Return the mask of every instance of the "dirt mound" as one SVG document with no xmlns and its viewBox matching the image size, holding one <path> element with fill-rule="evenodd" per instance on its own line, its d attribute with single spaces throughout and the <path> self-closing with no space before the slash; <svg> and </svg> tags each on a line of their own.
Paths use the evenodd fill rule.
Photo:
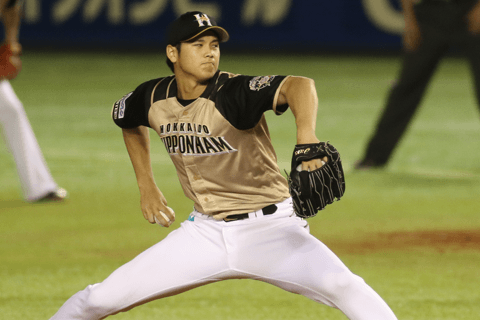
<svg viewBox="0 0 480 320">
<path fill-rule="evenodd" d="M 441 252 L 456 250 L 480 250 L 480 230 L 431 230 L 427 231 L 418 231 L 404 232 L 382 233 L 372 235 L 367 239 L 363 239 L 353 242 L 331 241 L 326 243 L 333 251 L 353 253 L 394 250 L 409 250 L 423 248 L 432 248 Z"/>
</svg>

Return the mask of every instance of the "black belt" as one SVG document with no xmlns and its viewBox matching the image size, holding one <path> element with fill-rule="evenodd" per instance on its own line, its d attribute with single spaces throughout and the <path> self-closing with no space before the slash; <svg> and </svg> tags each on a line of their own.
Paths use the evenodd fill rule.
<svg viewBox="0 0 480 320">
<path fill-rule="evenodd" d="M 245 213 L 241 214 L 238 214 L 230 215 L 223 219 L 225 222 L 229 222 L 241 220 L 246 219 L 249 217 L 249 213 Z M 274 204 L 270 205 L 269 205 L 261 209 L 263 213 L 263 215 L 270 215 L 276 212 L 277 208 L 278 207 Z"/>
</svg>

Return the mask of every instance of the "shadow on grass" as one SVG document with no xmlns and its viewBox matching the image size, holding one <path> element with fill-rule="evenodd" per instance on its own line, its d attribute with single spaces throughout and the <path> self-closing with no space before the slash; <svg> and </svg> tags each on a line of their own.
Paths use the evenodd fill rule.
<svg viewBox="0 0 480 320">
<path fill-rule="evenodd" d="M 27 202 L 21 199 L 14 199 L 10 200 L 0 200 L 0 212 L 4 209 L 17 209 L 31 207 L 31 208 L 48 205 L 53 204 L 62 204 L 66 202 L 67 201 L 47 201 L 31 202 Z"/>
<path fill-rule="evenodd" d="M 31 206 L 32 204 L 20 199 L 15 199 L 13 200 L 0 200 L 0 211 L 3 209 L 12 209 L 26 207 Z"/>
</svg>

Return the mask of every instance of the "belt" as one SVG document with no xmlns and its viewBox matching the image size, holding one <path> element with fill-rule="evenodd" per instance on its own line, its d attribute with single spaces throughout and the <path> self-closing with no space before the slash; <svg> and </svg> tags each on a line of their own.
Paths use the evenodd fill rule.
<svg viewBox="0 0 480 320">
<path fill-rule="evenodd" d="M 229 222 L 241 220 L 249 218 L 249 213 L 244 213 L 242 214 L 238 214 L 230 215 L 223 219 L 225 222 Z M 263 215 L 270 215 L 276 212 L 277 211 L 277 207 L 275 204 L 271 204 L 261 209 L 263 213 Z"/>
</svg>

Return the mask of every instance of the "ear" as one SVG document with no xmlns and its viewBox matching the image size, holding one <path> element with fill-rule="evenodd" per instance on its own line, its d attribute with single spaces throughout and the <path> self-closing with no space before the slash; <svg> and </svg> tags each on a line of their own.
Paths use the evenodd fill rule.
<svg viewBox="0 0 480 320">
<path fill-rule="evenodd" d="M 167 45 L 166 50 L 166 55 L 169 60 L 173 63 L 176 63 L 178 59 L 178 52 L 177 48 L 171 45 Z"/>
</svg>

